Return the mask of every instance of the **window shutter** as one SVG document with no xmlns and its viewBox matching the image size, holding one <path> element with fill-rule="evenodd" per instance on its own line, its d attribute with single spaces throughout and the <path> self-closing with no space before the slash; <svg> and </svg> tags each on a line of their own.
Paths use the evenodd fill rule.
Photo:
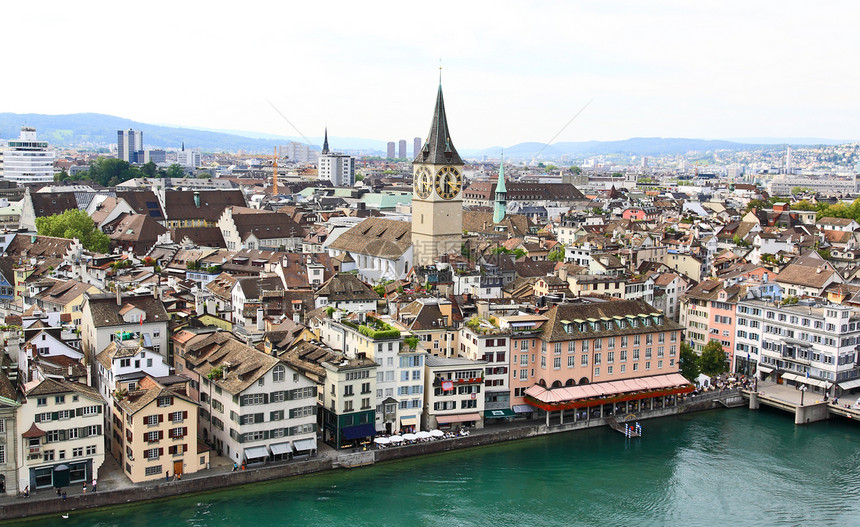
<svg viewBox="0 0 860 527">
<path fill-rule="evenodd" d="M 158 438 L 159 440 L 163 439 L 163 431 L 159 430 L 158 433 Z"/>
<path fill-rule="evenodd" d="M 269 431 L 267 430 L 265 431 L 263 431 L 263 439 L 268 439 L 269 437 Z"/>
<path fill-rule="evenodd" d="M 290 409 L 289 412 L 289 418 L 291 419 L 295 417 L 295 409 Z"/>
<path fill-rule="evenodd" d="M 96 434 L 94 435 L 102 435 L 102 425 L 96 425 Z"/>
<path fill-rule="evenodd" d="M 277 412 L 276 411 L 272 411 L 271 413 L 270 411 L 270 421 L 275 421 L 277 416 Z"/>
<path fill-rule="evenodd" d="M 162 414 L 158 414 L 158 423 L 162 423 L 164 420 L 164 416 Z"/>
<path fill-rule="evenodd" d="M 268 404 L 269 400 L 269 395 L 268 393 L 264 393 L 263 396 L 263 402 L 264 404 Z"/>
<path fill-rule="evenodd" d="M 163 447 L 159 447 L 158 452 L 159 450 L 159 456 L 163 455 Z"/>
<path fill-rule="evenodd" d="M 259 413 L 255 414 L 255 422 L 260 423 L 264 422 L 265 421 L 264 417 L 264 413 Z"/>
<path fill-rule="evenodd" d="M 102 412 L 103 408 L 100 404 L 97 408 L 97 411 L 100 415 Z"/>
<path fill-rule="evenodd" d="M 41 414 L 36 414 L 35 417 L 35 422 L 37 423 L 41 422 Z"/>
<path fill-rule="evenodd" d="M 83 408 L 79 408 L 81 407 L 75 409 L 75 415 L 81 417 L 83 413 Z"/>
<path fill-rule="evenodd" d="M 183 411 L 182 413 L 183 419 L 187 419 L 188 417 L 188 411 Z"/>
<path fill-rule="evenodd" d="M 245 396 L 242 396 L 239 401 L 239 405 L 244 407 L 246 400 Z"/>
<path fill-rule="evenodd" d="M 65 441 L 66 439 L 67 431 L 65 430 L 60 430 L 59 433 L 59 440 L 61 441 Z"/>
<path fill-rule="evenodd" d="M 183 452 L 187 452 L 188 450 L 188 444 L 184 444 L 182 445 L 183 449 Z"/>
<path fill-rule="evenodd" d="M 187 427 L 183 427 L 182 430 L 182 435 L 183 437 L 187 435 L 188 431 L 188 429 Z"/>
<path fill-rule="evenodd" d="M 52 420 L 57 420 L 59 419 L 58 414 L 59 416 L 59 412 L 51 412 L 51 416 Z"/>
</svg>

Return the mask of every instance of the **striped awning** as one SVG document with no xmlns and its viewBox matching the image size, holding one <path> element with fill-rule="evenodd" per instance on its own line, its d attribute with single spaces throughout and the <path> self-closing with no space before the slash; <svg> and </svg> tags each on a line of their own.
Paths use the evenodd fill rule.
<svg viewBox="0 0 860 527">
<path fill-rule="evenodd" d="M 613 399 L 624 400 L 631 400 L 657 396 L 689 392 L 694 389 L 690 382 L 679 373 L 661 375 L 551 389 L 538 385 L 534 385 L 526 390 L 525 394 L 529 403 L 545 410 L 555 410 L 613 403 Z"/>
</svg>

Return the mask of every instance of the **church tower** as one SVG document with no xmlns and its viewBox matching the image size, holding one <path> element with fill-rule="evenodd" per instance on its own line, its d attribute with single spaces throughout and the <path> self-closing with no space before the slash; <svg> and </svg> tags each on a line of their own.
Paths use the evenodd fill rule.
<svg viewBox="0 0 860 527">
<path fill-rule="evenodd" d="M 413 161 L 412 238 L 414 264 L 419 266 L 432 264 L 440 254 L 451 252 L 459 253 L 462 245 L 463 213 L 462 193 L 464 164 L 451 141 L 444 105 L 442 90 L 440 82 L 431 128 L 427 139 Z"/>
<path fill-rule="evenodd" d="M 502 152 L 496 191 L 495 189 L 495 199 L 494 208 L 493 223 L 497 224 L 504 220 L 506 213 L 507 204 L 506 195 L 506 189 L 504 171 L 504 156 Z"/>
</svg>

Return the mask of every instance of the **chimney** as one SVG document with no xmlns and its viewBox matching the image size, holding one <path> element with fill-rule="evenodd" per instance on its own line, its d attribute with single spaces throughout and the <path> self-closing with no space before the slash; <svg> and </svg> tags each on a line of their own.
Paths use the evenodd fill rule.
<svg viewBox="0 0 860 527">
<path fill-rule="evenodd" d="M 262 307 L 257 309 L 257 318 L 256 325 L 258 330 L 262 331 L 265 329 L 264 324 L 263 312 L 263 308 Z"/>
<path fill-rule="evenodd" d="M 122 306 L 121 288 L 119 283 L 115 281 L 116 295 L 116 300 L 117 306 Z"/>
<path fill-rule="evenodd" d="M 73 367 L 70 363 L 68 367 L 68 377 L 71 379 L 73 376 Z"/>
<path fill-rule="evenodd" d="M 561 280 L 567 281 L 567 268 L 563 267 L 559 269 L 558 275 Z"/>
</svg>

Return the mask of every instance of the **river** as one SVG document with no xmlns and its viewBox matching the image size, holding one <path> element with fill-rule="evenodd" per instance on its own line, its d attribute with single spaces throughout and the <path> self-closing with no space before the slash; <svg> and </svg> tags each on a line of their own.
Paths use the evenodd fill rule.
<svg viewBox="0 0 860 527">
<path fill-rule="evenodd" d="M 63 526 L 116 526 L 127 527 L 312 525 L 316 527 L 350 525 L 441 526 L 478 525 L 509 526 L 530 525 L 584 525 L 679 526 L 729 524 L 746 525 L 860 525 L 860 424 L 837 420 L 796 427 L 790 415 L 765 409 L 757 411 L 736 408 L 643 421 L 643 438 L 629 439 L 605 427 L 381 464 L 361 469 L 340 470 L 163 501 L 88 512 L 73 512 L 68 520 L 57 519 Z"/>
</svg>

